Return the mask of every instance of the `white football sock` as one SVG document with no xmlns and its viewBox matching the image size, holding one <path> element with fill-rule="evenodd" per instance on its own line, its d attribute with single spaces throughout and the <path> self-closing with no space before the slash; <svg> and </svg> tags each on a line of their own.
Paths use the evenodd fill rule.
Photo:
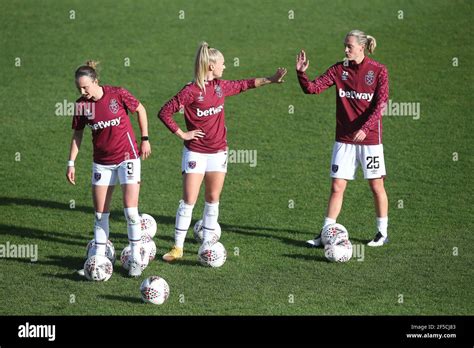
<svg viewBox="0 0 474 348">
<path fill-rule="evenodd" d="M 141 243 L 141 235 L 142 235 L 141 231 L 140 218 L 137 207 L 130 207 L 128 208 L 124 208 L 124 214 L 126 218 L 127 222 L 128 239 L 130 243 L 131 249 L 131 255 L 133 259 L 141 261 L 140 249 Z"/>
<path fill-rule="evenodd" d="M 205 205 L 203 215 L 203 226 L 202 224 L 203 232 L 203 244 L 211 239 L 212 239 L 212 232 L 216 231 L 219 211 L 219 202 L 211 203 L 205 202 Z"/>
<path fill-rule="evenodd" d="M 94 231 L 94 238 L 96 246 L 96 255 L 106 256 L 106 245 L 109 235 L 109 217 L 110 213 L 95 212 Z"/>
<path fill-rule="evenodd" d="M 194 205 L 187 204 L 182 200 L 180 200 L 179 206 L 177 210 L 176 216 L 175 231 L 175 245 L 180 248 L 183 248 L 185 238 L 191 222 Z"/>
<path fill-rule="evenodd" d="M 377 230 L 385 237 L 387 237 L 388 219 L 388 217 L 378 217 L 376 218 Z"/>
<path fill-rule="evenodd" d="M 323 228 L 330 224 L 332 224 L 336 223 L 336 220 L 334 219 L 328 218 L 330 217 L 325 217 L 323 224 Z"/>
</svg>

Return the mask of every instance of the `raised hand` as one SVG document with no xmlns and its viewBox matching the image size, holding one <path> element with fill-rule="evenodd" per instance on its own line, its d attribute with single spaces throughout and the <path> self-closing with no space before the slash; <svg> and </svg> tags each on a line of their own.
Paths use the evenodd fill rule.
<svg viewBox="0 0 474 348">
<path fill-rule="evenodd" d="M 309 59 L 307 60 L 305 51 L 303 50 L 301 50 L 299 54 L 296 57 L 296 70 L 300 72 L 305 72 L 309 65 Z"/>
</svg>

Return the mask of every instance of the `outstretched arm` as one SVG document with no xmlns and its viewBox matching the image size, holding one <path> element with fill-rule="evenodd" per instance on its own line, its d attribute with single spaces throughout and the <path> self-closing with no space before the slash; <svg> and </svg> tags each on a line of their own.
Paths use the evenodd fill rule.
<svg viewBox="0 0 474 348">
<path fill-rule="evenodd" d="M 220 80 L 219 83 L 223 90 L 225 97 L 230 96 L 238 94 L 247 90 L 251 88 L 255 88 L 269 84 L 274 83 L 282 83 L 284 82 L 283 78 L 288 71 L 284 68 L 278 68 L 275 74 L 269 77 L 239 80 Z"/>
<path fill-rule="evenodd" d="M 273 76 L 270 77 L 258 78 L 255 79 L 255 87 L 258 88 L 258 87 L 273 83 L 282 83 L 284 82 L 283 78 L 286 74 L 287 72 L 288 71 L 284 68 L 279 67 Z"/>
</svg>

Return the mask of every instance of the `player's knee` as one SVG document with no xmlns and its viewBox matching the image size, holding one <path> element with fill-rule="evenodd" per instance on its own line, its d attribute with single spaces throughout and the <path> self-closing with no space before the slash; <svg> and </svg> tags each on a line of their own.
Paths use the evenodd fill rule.
<svg viewBox="0 0 474 348">
<path fill-rule="evenodd" d="M 335 182 L 333 182 L 331 186 L 331 193 L 336 194 L 340 194 L 344 193 L 346 187 L 345 183 Z"/>
<path fill-rule="evenodd" d="M 124 214 L 128 224 L 131 225 L 139 224 L 140 222 L 140 218 L 137 207 L 130 207 L 128 208 L 124 208 Z"/>
<path fill-rule="evenodd" d="M 215 192 L 206 192 L 205 197 L 206 202 L 211 203 L 218 203 L 219 201 L 220 196 L 219 193 Z"/>
<path fill-rule="evenodd" d="M 382 180 L 373 180 L 371 181 L 370 182 L 370 188 L 374 195 L 381 195 L 385 194 L 385 190 L 384 185 Z"/>
</svg>

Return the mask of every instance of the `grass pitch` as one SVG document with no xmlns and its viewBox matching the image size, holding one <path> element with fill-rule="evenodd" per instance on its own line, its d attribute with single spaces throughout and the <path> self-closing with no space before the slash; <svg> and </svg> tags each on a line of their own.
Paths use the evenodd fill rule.
<svg viewBox="0 0 474 348">
<path fill-rule="evenodd" d="M 0 244 L 37 244 L 39 259 L 0 258 L 0 315 L 343 315 L 404 314 L 437 315 L 474 315 L 473 288 L 472 155 L 471 89 L 473 52 L 469 44 L 472 34 L 471 1 L 400 1 L 394 2 L 372 1 L 158 1 L 1 1 L 0 24 L 1 123 L 0 220 Z M 386 162 L 390 244 L 382 248 L 364 248 L 364 254 L 346 264 L 327 263 L 321 249 L 306 249 L 303 243 L 318 231 L 325 213 L 330 183 L 328 172 L 335 127 L 335 89 L 331 89 L 319 96 L 302 94 L 294 70 L 296 53 L 303 47 L 310 58 L 309 77 L 314 78 L 343 57 L 343 35 L 356 27 L 375 37 L 378 43 L 374 58 L 389 67 L 390 99 L 397 103 L 420 103 L 420 116 L 384 116 L 384 142 Z M 128 279 L 117 261 L 112 279 L 105 283 L 88 282 L 73 274 L 85 261 L 85 246 L 92 237 L 93 212 L 90 189 L 91 147 L 90 133 L 87 129 L 76 164 L 77 186 L 66 183 L 65 172 L 71 134 L 71 117 L 55 115 L 56 104 L 77 99 L 72 72 L 88 58 L 102 61 L 101 82 L 126 87 L 144 104 L 148 112 L 153 157 L 142 163 L 142 185 L 139 210 L 154 216 L 158 221 L 157 258 L 139 279 Z M 285 85 L 269 86 L 227 99 L 226 112 L 230 149 L 257 151 L 257 165 L 231 163 L 221 200 L 220 220 L 229 259 L 221 269 L 206 269 L 197 262 L 198 245 L 189 231 L 183 262 L 169 265 L 159 259 L 173 243 L 174 214 L 181 195 L 180 165 L 182 144 L 155 118 L 160 106 L 192 78 L 194 52 L 201 39 L 220 49 L 226 57 L 225 79 L 270 76 L 279 65 L 289 69 Z M 339 221 L 347 227 L 353 244 L 363 246 L 375 233 L 375 219 L 371 192 L 360 171 L 358 180 L 349 183 Z M 142 304 L 138 287 L 145 276 L 162 275 L 172 288 L 170 298 L 162 307 Z M 127 242 L 120 191 L 117 186 L 111 216 L 111 238 L 119 254 Z M 201 217 L 203 205 L 202 195 L 194 211 L 193 223 Z M 183 127 L 182 115 L 176 116 Z"/>
</svg>

